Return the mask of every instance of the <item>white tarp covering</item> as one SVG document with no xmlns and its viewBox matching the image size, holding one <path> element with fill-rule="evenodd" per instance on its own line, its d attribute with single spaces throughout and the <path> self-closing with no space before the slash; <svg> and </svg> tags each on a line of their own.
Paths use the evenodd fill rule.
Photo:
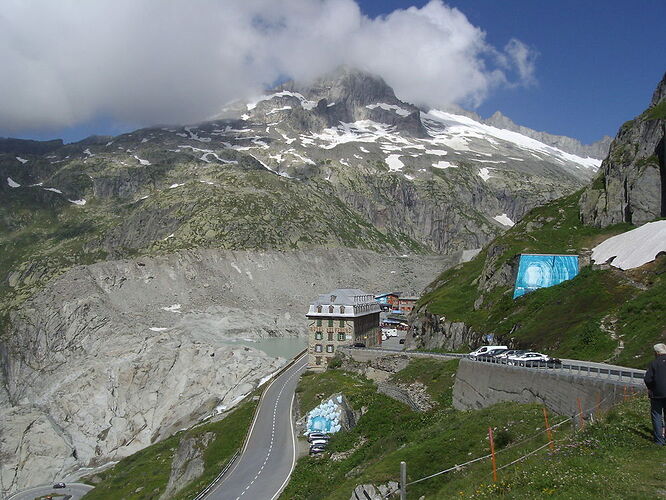
<svg viewBox="0 0 666 500">
<path fill-rule="evenodd" d="M 666 252 L 666 220 L 648 223 L 638 228 L 610 238 L 606 240 L 594 248 L 592 254 L 592 260 L 598 264 L 604 263 L 613 257 L 612 266 L 625 270 L 639 267 L 655 259 L 659 252 Z"/>
</svg>

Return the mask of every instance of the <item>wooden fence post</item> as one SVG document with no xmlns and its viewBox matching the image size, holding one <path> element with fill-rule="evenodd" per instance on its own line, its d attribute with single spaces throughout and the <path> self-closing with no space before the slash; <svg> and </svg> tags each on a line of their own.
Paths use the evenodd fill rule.
<svg viewBox="0 0 666 500">
<path fill-rule="evenodd" d="M 492 464 L 493 474 L 493 482 L 497 482 L 497 474 L 496 461 L 494 443 L 494 437 L 492 427 L 489 427 L 488 431 L 489 435 L 490 447 Z"/>
</svg>

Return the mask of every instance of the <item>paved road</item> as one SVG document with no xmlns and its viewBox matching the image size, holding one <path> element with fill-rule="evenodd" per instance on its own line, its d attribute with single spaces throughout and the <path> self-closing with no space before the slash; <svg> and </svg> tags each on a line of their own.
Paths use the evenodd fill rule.
<svg viewBox="0 0 666 500">
<path fill-rule="evenodd" d="M 302 356 L 288 369 L 274 380 L 265 391 L 250 432 L 250 436 L 246 447 L 237 461 L 223 478 L 204 498 L 212 500 L 271 500 L 277 498 L 286 484 L 291 473 L 296 459 L 296 438 L 294 434 L 292 415 L 292 405 L 298 380 L 307 363 L 307 356 Z"/>
<path fill-rule="evenodd" d="M 93 486 L 80 483 L 67 483 L 67 487 L 60 489 L 54 489 L 52 484 L 30 488 L 17 493 L 8 498 L 7 500 L 33 500 L 38 497 L 45 496 L 54 493 L 61 495 L 71 495 L 72 500 L 79 500 L 88 492 L 93 489 Z M 53 497 L 57 499 L 59 497 Z"/>
</svg>

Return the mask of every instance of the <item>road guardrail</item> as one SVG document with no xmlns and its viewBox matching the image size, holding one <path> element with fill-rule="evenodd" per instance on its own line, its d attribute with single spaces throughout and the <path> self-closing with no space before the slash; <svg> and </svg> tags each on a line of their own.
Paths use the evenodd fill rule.
<svg viewBox="0 0 666 500">
<path fill-rule="evenodd" d="M 608 379 L 631 385 L 642 385 L 645 371 L 626 367 L 612 366 L 605 367 L 583 362 L 573 362 L 569 361 L 560 363 L 539 361 L 517 361 L 494 357 L 482 356 L 477 357 L 462 353 L 444 353 L 424 351 L 408 351 L 395 349 L 373 348 L 358 348 L 351 346 L 347 349 L 362 351 L 377 352 L 384 352 L 392 354 L 402 354 L 411 357 L 434 357 L 468 359 L 479 362 L 484 362 L 493 364 L 534 369 L 556 370 L 560 373 L 564 373 L 579 376 Z"/>
</svg>

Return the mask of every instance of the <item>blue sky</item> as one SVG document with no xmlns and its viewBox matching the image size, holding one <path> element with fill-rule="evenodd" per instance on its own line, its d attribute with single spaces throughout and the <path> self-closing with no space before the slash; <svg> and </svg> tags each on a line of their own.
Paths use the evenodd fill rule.
<svg viewBox="0 0 666 500">
<path fill-rule="evenodd" d="M 517 38 L 538 52 L 535 75 L 538 84 L 530 88 L 497 90 L 477 111 L 485 118 L 498 109 L 519 124 L 535 129 L 576 138 L 585 143 L 594 142 L 606 134 L 614 137 L 620 125 L 645 110 L 657 84 L 666 71 L 666 0 L 639 0 L 635 2 L 612 0 L 506 0 L 448 0 L 447 4 L 457 8 L 465 14 L 471 23 L 485 31 L 488 42 L 495 46 L 502 46 L 512 37 Z M 409 5 L 421 6 L 428 2 L 408 2 L 397 0 L 361 0 L 360 4 L 366 15 L 375 16 Z"/>
<path fill-rule="evenodd" d="M 585 143 L 593 142 L 606 134 L 614 136 L 619 126 L 645 109 L 656 85 L 666 70 L 666 45 L 664 33 L 665 0 L 619 1 L 615 0 L 557 1 L 530 0 L 448 0 L 446 5 L 459 9 L 471 24 L 485 32 L 485 42 L 501 51 L 511 39 L 518 39 L 537 54 L 532 85 L 494 86 L 476 110 L 484 118 L 498 109 L 517 123 L 538 130 L 575 137 Z M 190 108 L 197 107 L 198 116 L 207 112 L 219 89 L 224 88 L 230 70 L 209 71 L 209 66 L 197 66 L 197 57 L 186 51 L 177 54 L 178 46 L 204 47 L 208 40 L 189 33 L 169 50 L 174 59 L 163 53 L 139 50 L 135 61 L 125 62 L 147 36 L 156 41 L 153 50 L 170 42 L 140 24 L 141 35 L 126 34 L 131 49 L 113 47 L 121 55 L 114 62 L 112 50 L 106 60 L 103 55 L 110 47 L 96 42 L 106 32 L 104 25 L 126 27 L 128 18 L 109 19 L 109 12 L 125 12 L 134 16 L 135 4 L 126 0 L 109 2 L 110 10 L 82 12 L 81 4 L 71 0 L 48 5 L 53 10 L 44 14 L 44 26 L 36 22 L 33 15 L 14 16 L 16 32 L 25 35 L 14 59 L 8 58 L 5 88 L 23 91 L 16 99 L 8 98 L 6 104 L 23 99 L 36 103 L 25 112 L 17 105 L 15 115 L 0 116 L 0 136 L 45 139 L 59 137 L 71 142 L 93 134 L 112 135 L 161 121 L 167 123 L 159 111 L 176 101 L 182 108 L 167 116 L 186 116 Z M 349 10 L 350 0 L 323 0 L 346 8 L 322 20 L 316 12 L 304 12 L 315 3 L 311 0 L 286 0 L 282 3 L 266 4 L 278 10 L 289 4 L 292 22 L 338 30 L 338 21 L 344 38 L 345 19 L 350 26 L 359 15 Z M 40 94 L 41 90 L 23 89 L 25 77 L 11 80 L 13 61 L 31 50 L 24 43 L 34 43 L 32 58 L 43 56 L 46 66 L 56 66 L 57 71 L 45 73 L 44 81 L 58 80 L 53 75 L 76 75 L 76 79 L 57 83 Z M 34 41 L 59 13 L 68 21 L 80 14 L 82 27 L 101 18 L 102 28 L 77 32 L 78 26 L 73 26 L 70 46 L 58 47 L 57 53 L 82 53 L 67 60 L 57 60 L 58 55 L 47 56 L 53 38 Z M 356 0 L 363 14 L 373 19 L 411 6 L 422 7 L 428 2 L 393 0 Z M 231 95 L 254 80 L 271 77 L 255 67 L 253 74 L 224 89 Z M 161 60 L 172 69 L 158 68 L 142 78 L 141 63 Z M 186 13 L 178 11 L 172 20 L 165 16 L 162 32 L 168 32 L 169 21 L 176 27 L 188 24 L 183 18 Z M 208 19 L 216 18 L 214 12 L 189 20 L 191 24 L 200 23 L 206 31 Z M 24 127 L 8 127 L 27 114 L 33 115 Z M 285 65 L 304 75 L 308 71 L 293 61 L 286 61 Z M 50 105 L 62 94 L 67 94 L 64 108 Z M 111 78 L 119 76 L 112 84 L 103 72 L 105 66 L 112 68 Z M 117 45 L 116 29 L 108 29 L 110 40 Z M 407 81 L 401 86 L 418 96 L 419 86 L 410 89 Z M 159 15 L 168 10 L 158 3 L 152 3 Z M 50 116 L 40 116 L 39 109 L 49 107 Z M 297 28 L 289 32 L 294 39 L 301 35 Z M 58 121 L 58 113 L 69 116 L 67 121 Z M 377 33 L 380 25 L 359 38 Z M 69 36 L 69 30 L 59 30 L 63 39 Z M 248 9 L 242 2 L 237 2 L 237 10 Z M 202 61 L 210 60 L 211 53 L 198 57 Z M 213 10 L 223 4 L 208 1 Z M 199 100 L 187 101 L 193 95 L 204 96 Z M 105 63 L 89 66 L 94 58 Z M 183 88 L 173 96 L 166 91 Z M 316 61 L 321 55 L 315 52 L 310 59 Z M 87 5 L 91 6 L 104 4 L 102 0 Z M 2 41 L 2 23 L 0 18 L 0 45 Z M 135 93 L 135 101 L 124 98 Z M 18 70 L 29 66 L 16 63 Z M 402 73 L 419 73 L 399 68 Z M 450 87 L 460 92 L 460 84 Z M 261 42 L 249 38 L 248 44 Z M 103 73 L 96 81 L 94 73 Z M 391 37 L 390 28 L 384 35 Z"/>
</svg>

